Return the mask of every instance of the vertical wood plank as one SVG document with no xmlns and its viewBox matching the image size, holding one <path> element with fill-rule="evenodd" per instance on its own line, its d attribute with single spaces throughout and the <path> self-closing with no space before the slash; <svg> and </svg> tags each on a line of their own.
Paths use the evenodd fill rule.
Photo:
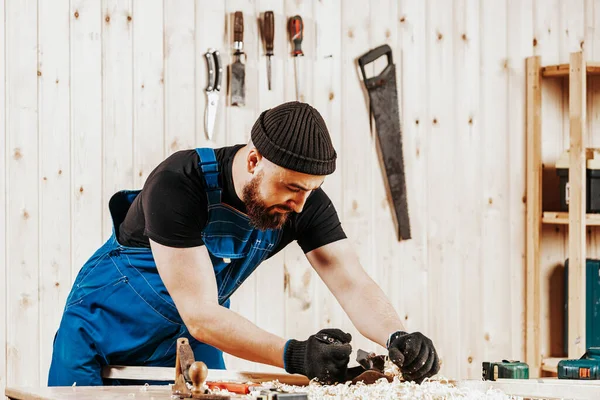
<svg viewBox="0 0 600 400">
<path fill-rule="evenodd" d="M 284 96 L 284 66 L 286 61 L 289 57 L 288 47 L 287 22 L 285 11 L 285 3 L 277 0 L 256 0 L 255 19 L 258 28 L 257 45 L 257 90 L 258 94 L 257 105 L 257 111 L 259 114 L 266 109 L 275 107 L 285 101 Z M 264 44 L 261 25 L 266 11 L 273 11 L 275 20 L 274 33 L 274 55 L 271 59 L 272 77 L 272 90 L 268 90 L 267 71 L 267 61 L 266 50 Z"/>
<path fill-rule="evenodd" d="M 210 48 L 218 49 L 223 65 L 223 73 L 227 74 L 227 66 L 229 58 L 228 49 L 226 41 L 226 23 L 225 2 L 208 0 L 197 0 L 195 10 L 195 56 L 196 70 L 195 74 L 196 84 L 196 140 L 195 144 L 197 147 L 204 146 L 213 147 L 217 145 L 221 146 L 226 144 L 226 94 L 228 79 L 226 75 L 222 79 L 217 112 L 212 141 L 208 139 L 205 126 L 207 98 L 205 91 L 208 83 L 207 62 L 205 55 Z"/>
<path fill-rule="evenodd" d="M 375 120 L 371 117 L 371 123 L 373 127 L 370 144 L 370 152 L 365 153 L 371 158 L 370 167 L 370 179 L 372 183 L 371 198 L 371 220 L 373 224 L 373 228 L 369 246 L 372 250 L 370 258 L 365 266 L 369 270 L 371 276 L 387 295 L 391 295 L 392 291 L 398 290 L 396 282 L 390 282 L 391 272 L 398 261 L 403 262 L 411 257 L 408 242 L 401 253 L 398 245 L 393 204 L 388 196 L 387 181 L 385 167 L 376 135 Z M 373 0 L 370 5 L 369 26 L 369 38 L 370 48 L 374 48 L 386 43 L 392 48 L 396 70 L 396 88 L 398 92 L 399 124 L 402 123 L 402 107 L 401 86 L 401 76 L 400 63 L 402 55 L 399 49 L 397 33 L 397 23 L 398 5 L 396 0 Z M 381 354 L 385 354 L 385 348 L 375 344 L 365 338 L 361 348 Z M 372 64 L 371 72 L 378 75 L 387 65 L 387 57 L 381 57 Z M 402 158 L 407 151 L 403 148 Z M 406 172 L 406 162 L 403 166 Z M 404 129 L 400 125 L 400 132 Z M 410 214 L 411 204 L 408 208 Z M 369 108 L 364 108 L 367 113 Z"/>
<path fill-rule="evenodd" d="M 584 45 L 586 21 L 585 10 L 585 0 L 561 0 L 560 6 L 561 22 L 560 34 L 564 38 L 560 44 L 560 50 L 561 54 L 569 54 L 573 52 L 581 51 Z M 569 59 L 563 59 L 566 63 Z"/>
<path fill-rule="evenodd" d="M 585 0 L 561 0 L 560 21 L 559 50 L 559 56 L 562 63 L 568 63 L 571 52 L 581 51 L 584 45 L 585 25 L 585 17 L 584 13 L 585 5 Z M 566 150 L 569 146 L 569 115 L 568 108 L 569 100 L 568 79 L 562 79 L 563 112 L 561 114 L 563 123 L 562 140 L 563 143 L 562 148 Z M 568 235 L 564 236 L 568 241 Z"/>
<path fill-rule="evenodd" d="M 585 25 L 586 25 L 584 45 L 583 50 L 588 61 L 595 61 L 600 60 L 600 4 L 594 0 L 586 0 L 584 8 L 584 12 L 586 20 Z M 593 134 L 600 125 L 600 114 L 598 106 L 600 103 L 600 79 L 591 76 L 588 80 L 588 105 L 587 120 L 588 124 L 587 135 L 587 142 L 589 147 L 598 147 L 600 144 L 600 138 Z M 593 232 L 593 237 L 597 238 L 596 232 Z M 592 246 L 590 250 L 594 251 L 596 246 Z"/>
<path fill-rule="evenodd" d="M 137 189 L 142 187 L 149 174 L 163 159 L 165 154 L 164 145 L 164 99 L 163 66 L 164 53 L 163 44 L 164 29 L 163 20 L 163 0 L 133 0 L 132 28 L 133 52 L 133 187 Z"/>
<path fill-rule="evenodd" d="M 69 30 L 70 16 L 69 0 L 61 0 L 52 3 L 40 2 L 38 13 L 38 83 L 40 166 L 40 240 L 39 283 L 40 314 L 39 318 L 40 336 L 40 381 L 45 381 L 48 373 L 52 352 L 54 334 L 59 325 L 62 309 L 70 288 L 71 280 L 71 234 L 69 222 L 71 218 L 70 187 L 71 170 L 70 157 L 62 157 L 63 154 L 69 154 L 70 145 L 69 46 Z"/>
<path fill-rule="evenodd" d="M 367 3 L 354 0 L 342 2 L 341 42 L 342 110 L 344 117 L 341 127 L 343 132 L 354 132 L 352 140 L 343 140 L 341 152 L 343 161 L 340 166 L 343 170 L 343 208 L 339 210 L 344 222 L 344 229 L 358 255 L 359 260 L 366 271 L 372 276 L 375 267 L 372 262 L 373 249 L 371 243 L 373 235 L 372 202 L 371 195 L 373 187 L 371 176 L 372 150 L 367 150 L 372 148 L 372 137 L 370 128 L 369 101 L 356 61 L 361 56 L 372 48 L 369 39 L 369 25 L 371 10 L 371 2 Z M 356 329 L 345 315 L 339 328 L 352 333 L 355 350 L 362 346 L 372 346 Z"/>
<path fill-rule="evenodd" d="M 586 232 L 585 227 L 586 205 L 586 146 L 585 142 L 586 114 L 586 64 L 582 52 L 571 53 L 570 60 L 569 87 L 570 142 L 569 181 L 571 187 L 569 207 L 569 268 L 568 297 L 569 318 L 568 323 L 568 358 L 575 358 L 580 357 L 586 350 L 586 269 L 585 265 L 586 255 Z"/>
<path fill-rule="evenodd" d="M 585 17 L 584 13 L 585 5 L 585 0 L 575 0 L 570 2 L 561 1 L 560 21 L 559 54 L 561 62 L 569 63 L 571 52 L 581 51 L 584 39 Z M 564 317 L 564 274 L 560 274 L 562 279 L 551 280 L 550 294 L 553 300 L 559 293 L 561 300 L 552 301 L 550 330 L 551 340 L 551 353 L 563 352 L 564 344 L 563 331 Z M 569 148 L 570 127 L 569 98 L 570 94 L 569 79 L 562 79 L 562 111 L 561 115 L 563 124 L 562 133 L 562 143 L 561 150 Z M 565 230 L 564 238 L 567 258 L 570 241 L 570 230 Z M 582 247 L 586 247 L 586 235 L 584 234 Z M 558 272 L 563 270 L 557 268 L 555 277 L 559 278 Z M 557 318 L 559 314 L 563 318 Z M 585 223 L 583 229 L 585 230 Z"/>
<path fill-rule="evenodd" d="M 429 297 L 422 294 L 428 292 L 428 278 L 429 274 L 427 228 L 428 215 L 427 186 L 428 177 L 427 164 L 427 150 L 429 129 L 428 90 L 427 48 L 427 33 L 426 2 L 416 2 L 409 0 L 403 0 L 399 3 L 398 18 L 398 32 L 402 53 L 397 55 L 398 65 L 403 71 L 399 96 L 402 100 L 402 124 L 405 143 L 406 178 L 408 202 L 410 209 L 412 240 L 398 244 L 398 251 L 402 253 L 411 246 L 415 252 L 406 261 L 393 267 L 392 279 L 400 285 L 400 290 L 393 291 L 391 295 L 394 305 L 400 313 L 406 329 L 410 331 L 421 331 L 429 336 Z"/>
<path fill-rule="evenodd" d="M 526 60 L 527 80 L 526 150 L 527 154 L 526 200 L 527 204 L 526 211 L 527 234 L 526 239 L 526 354 L 525 359 L 529 366 L 532 377 L 539 376 L 541 360 L 540 316 L 542 312 L 540 300 L 541 296 L 540 289 L 541 260 L 540 253 L 542 202 L 542 163 L 541 110 L 542 94 L 540 69 L 541 56 L 532 56 Z"/>
<path fill-rule="evenodd" d="M 525 205 L 527 185 L 526 150 L 526 136 L 523 132 L 527 125 L 526 117 L 527 107 L 524 107 L 527 94 L 527 77 L 526 58 L 533 54 L 533 0 L 520 1 L 514 0 L 508 0 L 508 64 L 508 143 L 509 175 L 510 179 L 509 194 L 509 263 L 511 299 L 511 345 L 510 354 L 512 359 L 525 359 L 525 301 L 525 285 L 523 271 L 525 263 L 525 244 L 528 237 L 524 228 L 526 224 L 526 209 Z M 541 208 L 537 210 L 538 221 L 536 227 L 539 236 Z M 538 173 L 540 167 L 538 158 Z"/>
<path fill-rule="evenodd" d="M 341 127 L 342 123 L 341 71 L 342 59 L 341 47 L 342 0 L 335 0 L 327 2 L 314 1 L 315 47 L 315 57 L 313 75 L 313 106 L 319 110 L 325 121 L 332 139 L 333 145 L 337 152 L 336 171 L 325 179 L 323 189 L 331 200 L 342 222 L 342 226 L 345 227 L 342 217 L 343 203 L 343 168 L 344 156 L 342 152 L 343 134 Z M 317 304 L 315 317 L 318 329 L 329 327 L 340 327 L 345 315 L 339 303 L 320 279 L 316 277 L 314 288 L 315 303 Z M 287 56 L 287 40 L 285 50 Z"/>
<path fill-rule="evenodd" d="M 457 248 L 460 274 L 460 325 L 465 328 L 461 333 L 459 361 L 459 370 L 455 372 L 461 378 L 475 378 L 480 376 L 483 357 L 484 336 L 483 327 L 484 302 L 482 302 L 483 255 L 479 247 L 471 245 L 482 236 L 482 208 L 481 195 L 483 190 L 481 165 L 483 161 L 481 151 L 483 133 L 480 106 L 480 89 L 481 85 L 479 73 L 480 49 L 479 27 L 480 23 L 480 2 L 469 0 L 459 0 L 455 5 L 453 38 L 456 57 L 454 75 L 457 104 L 455 125 L 456 147 L 456 192 L 458 208 L 457 217 L 461 227 L 457 239 Z"/>
<path fill-rule="evenodd" d="M 196 69 L 196 117 L 197 125 L 196 134 L 197 146 L 213 147 L 227 145 L 226 128 L 227 87 L 228 87 L 227 67 L 229 63 L 229 48 L 227 43 L 225 2 L 217 2 L 210 0 L 200 0 L 196 2 L 195 29 Z M 219 51 L 225 75 L 222 80 L 217 113 L 212 142 L 208 140 L 205 129 L 205 117 L 207 100 L 205 91 L 208 82 L 207 69 L 207 62 L 204 55 L 210 47 Z M 225 353 L 224 357 L 227 368 L 238 369 L 237 358 Z"/>
<path fill-rule="evenodd" d="M 7 250 L 8 233 L 7 226 L 7 201 L 8 149 L 6 115 L 6 61 L 5 36 L 6 25 L 4 24 L 0 29 L 0 166 L 4 167 L 0 175 L 0 278 L 6 287 L 8 284 L 8 275 L 7 264 L 8 258 L 6 250 Z M 6 385 L 7 369 L 7 335 L 8 316 L 7 297 L 5 292 L 0 298 L 0 343 L 5 343 L 5 345 L 0 347 L 0 393 L 4 393 Z M 5 2 L 0 2 L 0 21 L 5 21 Z"/>
<path fill-rule="evenodd" d="M 102 191 L 102 73 L 102 3 L 94 0 L 71 0 L 70 21 L 70 64 L 71 166 L 71 235 L 72 248 L 71 281 L 75 279 L 76 274 L 85 262 L 102 243 L 102 212 L 108 208 L 103 202 Z"/>
<path fill-rule="evenodd" d="M 562 306 L 557 296 L 552 296 L 551 293 L 561 289 L 556 286 L 556 277 L 567 256 L 565 248 L 566 230 L 564 226 L 543 224 L 540 245 L 540 352 L 541 358 L 556 356 L 562 346 L 560 335 Z M 560 79 L 545 79 L 541 87 L 542 104 L 541 108 L 542 156 L 542 211 L 550 211 L 559 209 L 559 189 L 555 166 L 556 161 L 564 149 L 563 144 L 563 87 Z M 568 61 L 560 57 L 560 5 L 558 1 L 534 0 L 534 54 L 541 56 L 541 65 L 549 65 Z"/>
<path fill-rule="evenodd" d="M 284 0 L 285 13 L 286 17 L 285 26 L 285 36 L 287 40 L 287 47 L 286 51 L 288 58 L 285 64 L 285 87 L 284 94 L 286 101 L 290 101 L 295 100 L 310 103 L 313 99 L 312 95 L 313 85 L 313 64 L 315 60 L 315 51 L 316 37 L 315 32 L 316 28 L 313 17 L 313 13 L 314 1 L 306 1 Z M 303 57 L 299 57 L 299 92 L 296 91 L 295 79 L 296 73 L 294 57 L 291 56 L 292 52 L 292 43 L 287 30 L 288 19 L 296 15 L 301 15 L 304 27 L 304 38 L 302 43 Z"/>
<path fill-rule="evenodd" d="M 233 55 L 233 16 L 236 11 L 242 11 L 244 19 L 244 50 L 246 57 L 241 57 L 245 65 L 245 105 L 240 107 L 229 105 L 226 111 L 227 125 L 227 145 L 246 143 L 250 138 L 251 129 L 259 114 L 258 105 L 258 53 L 260 39 L 258 35 L 258 31 L 254 4 L 244 0 L 229 0 L 226 2 L 227 24 L 226 28 L 228 33 L 225 46 L 228 61 L 227 68 L 235 61 Z M 230 95 L 228 91 L 227 96 L 227 104 L 230 105 Z"/>
<path fill-rule="evenodd" d="M 245 106 L 239 107 L 228 107 L 226 111 L 228 120 L 227 127 L 227 145 L 246 143 L 250 138 L 251 129 L 259 114 L 257 107 L 259 98 L 258 91 L 258 60 L 259 40 L 254 3 L 243 0 L 230 0 L 226 2 L 227 24 L 226 52 L 229 62 L 226 67 L 234 61 L 233 52 L 233 16 L 236 11 L 242 11 L 244 18 L 244 48 L 247 58 L 242 60 L 245 64 Z M 252 322 L 256 324 L 256 312 L 257 291 L 265 289 L 257 285 L 257 274 L 252 274 L 240 287 L 231 299 L 231 309 L 239 313 Z M 257 365 L 248 361 L 236 358 L 228 364 L 228 368 L 255 370 Z M 231 99 L 228 95 L 227 103 Z"/>
<path fill-rule="evenodd" d="M 586 142 L 588 147 L 597 148 L 600 144 L 600 137 L 595 134 L 600 126 L 600 79 L 593 76 L 587 77 L 587 83 Z M 587 60 L 593 62 L 600 59 L 600 38 L 598 34 L 600 27 L 600 4 L 594 0 L 586 0 L 584 5 L 585 25 L 585 34 L 583 50 Z M 592 227 L 587 229 L 587 257 L 596 259 L 600 257 L 600 231 Z"/>
<path fill-rule="evenodd" d="M 284 335 L 288 337 L 303 339 L 317 332 L 319 328 L 316 311 L 320 305 L 316 304 L 313 294 L 318 277 L 308 262 L 300 247 L 295 244 L 286 248 L 284 252 L 284 278 L 286 283 L 285 304 L 285 310 L 286 318 Z M 305 55 L 299 59 L 299 85 L 302 97 L 298 100 L 313 105 L 313 82 L 312 77 L 315 58 L 315 31 L 313 1 L 301 2 L 286 0 L 284 4 L 285 19 L 285 36 L 287 43 L 283 54 L 286 59 L 285 65 L 284 98 L 288 102 L 296 99 L 294 59 L 291 55 L 292 48 L 287 29 L 288 18 L 298 14 L 302 17 L 304 26 L 304 36 L 302 47 Z"/>
<path fill-rule="evenodd" d="M 11 194 L 7 201 L 7 265 L 12 267 L 7 268 L 6 290 L 8 318 L 6 343 L 7 349 L 7 386 L 36 386 L 41 383 L 38 364 L 40 359 L 38 290 L 39 286 L 39 178 L 38 111 L 37 82 L 38 78 L 37 59 L 37 16 L 38 10 L 36 1 L 5 2 L 6 56 L 6 108 L 7 166 L 7 193 Z"/>
<path fill-rule="evenodd" d="M 272 90 L 268 91 L 267 72 L 267 59 L 263 40 L 260 33 L 257 42 L 257 65 L 258 81 L 257 88 L 258 92 L 257 109 L 258 113 L 284 102 L 284 84 L 283 73 L 284 61 L 287 57 L 287 40 L 284 9 L 284 3 L 277 0 L 258 0 L 256 6 L 257 25 L 262 22 L 266 11 L 274 11 L 274 55 L 271 59 L 272 71 Z M 285 251 L 281 251 L 264 262 L 256 271 L 256 324 L 269 332 L 283 337 L 285 333 L 285 311 L 284 272 Z M 278 372 L 282 372 L 282 369 L 261 364 L 257 369 Z M 270 288 L 263 291 L 259 288 Z M 287 247 L 295 246 L 294 243 Z M 259 27 L 259 33 L 263 32 Z"/>
<path fill-rule="evenodd" d="M 595 0 L 584 0 L 583 9 L 584 20 L 583 23 L 583 38 L 581 42 L 581 50 L 583 50 L 586 61 L 594 61 L 596 53 L 596 47 L 600 45 L 600 41 L 594 39 L 594 30 L 597 8 L 600 12 L 600 7 L 595 7 Z M 588 79 L 587 102 L 587 114 L 588 118 L 586 120 L 587 124 L 586 131 L 587 136 L 586 141 L 589 147 L 594 147 L 596 142 L 593 135 L 594 105 L 595 92 L 597 91 L 596 85 L 597 79 Z M 588 232 L 588 243 L 595 236 Z M 596 249 L 587 247 L 594 253 Z"/>
<path fill-rule="evenodd" d="M 103 238 L 108 238 L 112 231 L 112 222 L 108 208 L 108 203 L 112 195 L 119 190 L 129 189 L 133 188 L 133 79 L 132 0 L 103 0 L 102 42 L 103 48 L 103 92 L 102 96 L 103 106 Z"/>
<path fill-rule="evenodd" d="M 196 96 L 195 71 L 195 5 L 194 0 L 183 0 L 175 2 L 164 1 L 164 81 L 165 98 L 164 102 L 165 112 L 165 146 L 166 156 L 180 150 L 194 147 L 196 138 L 196 122 L 195 117 L 196 111 L 195 100 Z"/>
<path fill-rule="evenodd" d="M 483 273 L 484 284 L 482 288 L 487 298 L 500 298 L 511 291 L 510 276 L 507 272 L 509 264 L 509 228 L 507 216 L 509 212 L 509 206 L 506 194 L 509 189 L 509 178 L 505 160 L 509 159 L 507 134 L 508 126 L 508 96 L 507 33 L 508 25 L 506 0 L 501 1 L 482 3 L 481 13 L 482 69 L 482 147 L 483 199 L 484 205 L 482 235 L 482 261 L 486 264 Z M 511 322 L 510 308 L 495 302 L 486 305 L 484 316 L 484 325 L 486 342 L 484 353 L 485 359 L 501 359 L 510 349 L 510 336 L 505 333 Z"/>
<path fill-rule="evenodd" d="M 458 261 L 456 249 L 457 209 L 457 199 L 453 189 L 456 173 L 456 137 L 446 133 L 455 129 L 456 120 L 454 110 L 450 105 L 454 103 L 454 77 L 453 48 L 454 44 L 453 29 L 453 2 L 443 0 L 429 1 L 427 18 L 428 28 L 428 59 L 430 120 L 426 122 L 430 127 L 427 152 L 428 184 L 428 207 L 429 211 L 428 230 L 428 261 L 431 273 L 430 306 L 435 309 L 444 306 L 447 310 L 442 316 L 436 313 L 431 315 L 430 326 L 431 338 L 436 343 L 443 361 L 440 374 L 454 375 L 459 369 L 459 349 L 452 338 L 446 334 L 450 330 L 461 336 L 461 327 L 458 322 L 459 318 L 458 273 Z"/>
</svg>

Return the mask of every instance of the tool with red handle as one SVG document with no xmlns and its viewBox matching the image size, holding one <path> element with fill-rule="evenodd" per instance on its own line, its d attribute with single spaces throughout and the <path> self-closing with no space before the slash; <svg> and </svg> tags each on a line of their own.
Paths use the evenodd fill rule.
<svg viewBox="0 0 600 400">
<path fill-rule="evenodd" d="M 304 55 L 301 47 L 303 39 L 303 30 L 304 28 L 302 19 L 299 15 L 295 15 L 289 19 L 288 24 L 288 29 L 291 41 L 292 41 L 293 47 L 292 55 L 294 56 L 295 60 L 295 82 L 296 86 L 297 100 L 301 98 L 299 82 L 299 57 Z"/>
</svg>

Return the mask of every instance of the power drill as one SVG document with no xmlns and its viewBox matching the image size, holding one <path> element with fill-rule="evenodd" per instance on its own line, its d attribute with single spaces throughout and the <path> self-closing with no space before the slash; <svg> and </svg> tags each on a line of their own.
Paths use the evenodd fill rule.
<svg viewBox="0 0 600 400">
<path fill-rule="evenodd" d="M 591 380 L 596 380 L 600 379 L 600 347 L 590 347 L 584 355 L 579 359 L 561 360 L 558 364 L 558 379 L 564 379 Z"/>
<path fill-rule="evenodd" d="M 482 376 L 483 380 L 488 380 L 495 381 L 498 379 L 529 379 L 529 371 L 528 364 L 518 361 L 514 361 L 502 360 L 502 362 L 482 362 Z"/>
</svg>

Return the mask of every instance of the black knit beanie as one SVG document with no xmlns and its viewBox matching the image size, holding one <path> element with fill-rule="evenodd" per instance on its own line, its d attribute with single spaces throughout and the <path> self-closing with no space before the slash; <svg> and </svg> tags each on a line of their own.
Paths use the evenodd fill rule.
<svg viewBox="0 0 600 400">
<path fill-rule="evenodd" d="M 288 102 L 263 112 L 255 123 L 251 132 L 251 139 L 255 147 L 265 158 L 279 166 L 296 171 L 313 175 L 329 175 L 335 171 L 337 155 L 332 143 L 326 124 L 318 111 L 306 103 L 296 102 Z"/>
</svg>

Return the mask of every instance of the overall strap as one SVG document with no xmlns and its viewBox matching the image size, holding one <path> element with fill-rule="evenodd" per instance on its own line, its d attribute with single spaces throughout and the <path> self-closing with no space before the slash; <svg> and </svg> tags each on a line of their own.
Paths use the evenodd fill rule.
<svg viewBox="0 0 600 400">
<path fill-rule="evenodd" d="M 219 173 L 218 163 L 215 154 L 214 149 L 210 148 L 196 148 L 196 151 L 200 159 L 199 165 L 202 171 L 207 188 L 206 189 L 207 196 L 209 205 L 213 205 L 221 203 L 221 195 L 222 191 L 218 181 Z"/>
</svg>

